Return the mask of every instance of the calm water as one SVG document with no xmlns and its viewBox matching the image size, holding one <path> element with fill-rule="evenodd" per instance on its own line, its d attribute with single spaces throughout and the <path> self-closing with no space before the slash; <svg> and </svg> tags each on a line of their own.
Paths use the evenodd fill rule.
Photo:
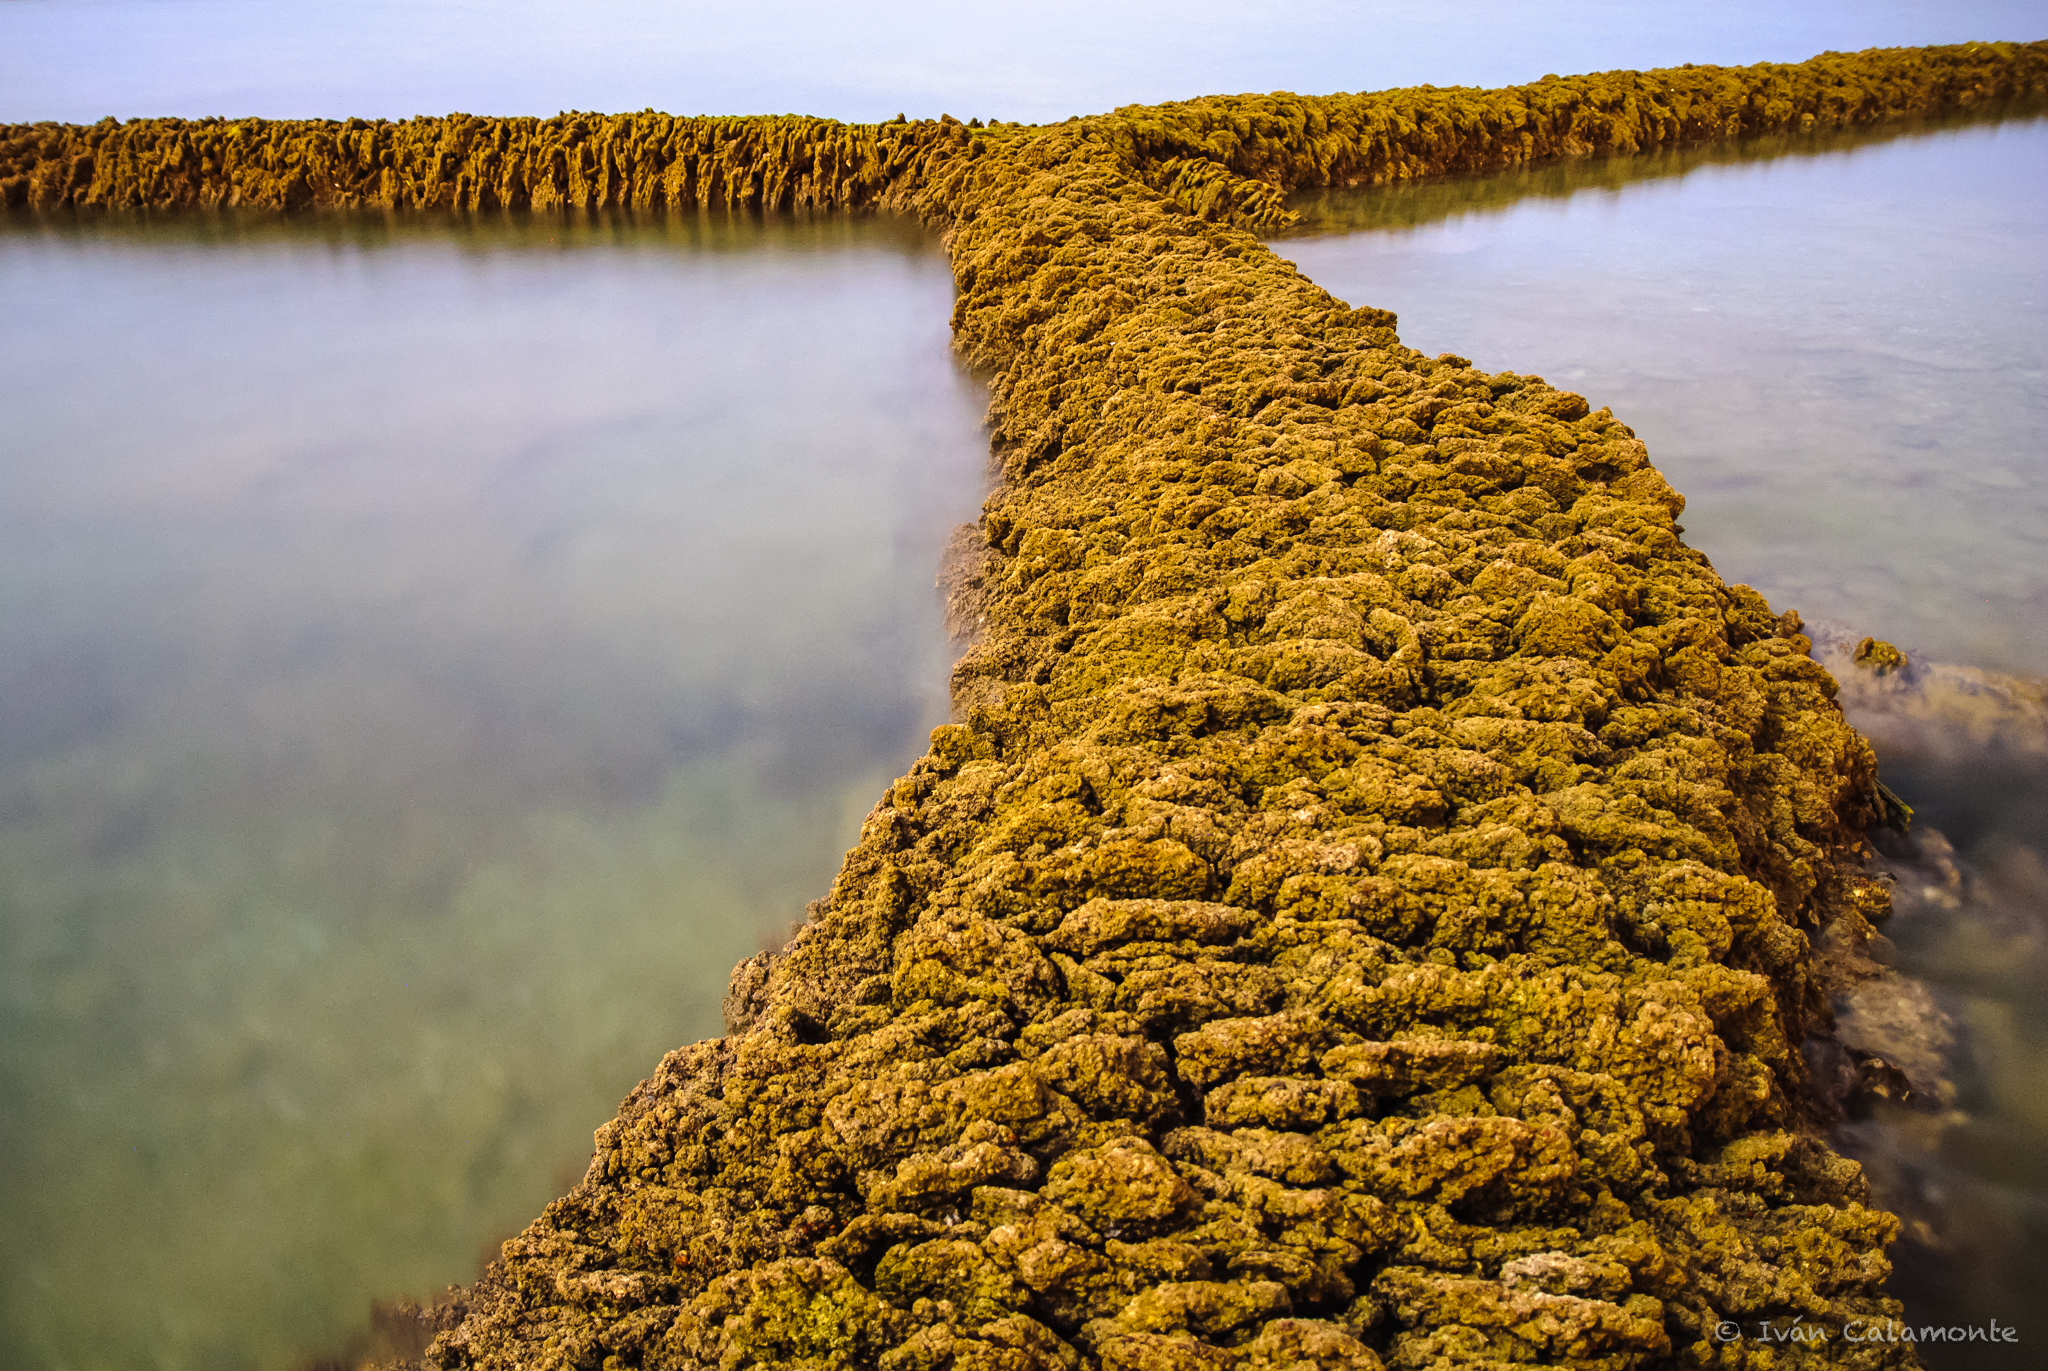
<svg viewBox="0 0 2048 1371">
<path fill-rule="evenodd" d="M 864 812 L 942 718 L 948 658 L 933 581 L 942 543 L 984 490 L 983 394 L 949 359 L 947 266 L 913 231 L 884 223 L 771 224 L 331 221 L 265 226 L 214 220 L 66 225 L 15 219 L 0 236 L 0 785 L 0 1367 L 271 1367 L 339 1341 L 372 1299 L 472 1278 L 484 1247 L 517 1229 L 582 1169 L 591 1131 L 669 1047 L 719 1032 L 718 1003 L 733 962 L 783 935 L 825 889 Z"/>
<path fill-rule="evenodd" d="M 1919 840 L 1888 845 L 1880 866 L 1898 875 L 1897 965 L 1932 994 L 1843 1004 L 1843 1021 L 1865 1046 L 1928 1065 L 1924 1085 L 1948 1107 L 1857 1122 L 1841 1137 L 1909 1225 L 1894 1284 L 1915 1321 L 2019 1324 L 2024 1345 L 1922 1349 L 1930 1367 L 2036 1366 L 2048 1319 L 2048 674 L 2048 119 L 2025 114 L 1999 123 L 1965 122 L 1552 166 L 1509 176 L 1303 197 L 1307 233 L 1275 245 L 1340 298 L 1397 310 L 1410 345 L 1542 376 L 1622 415 L 1688 501 L 1686 535 L 1724 574 L 1813 619 L 1852 718 L 1876 741 L 1888 783 L 1920 811 Z M 1850 664 L 1848 646 L 1866 632 L 1905 646 L 1915 663 L 1902 677 L 1880 680 Z"/>
</svg>

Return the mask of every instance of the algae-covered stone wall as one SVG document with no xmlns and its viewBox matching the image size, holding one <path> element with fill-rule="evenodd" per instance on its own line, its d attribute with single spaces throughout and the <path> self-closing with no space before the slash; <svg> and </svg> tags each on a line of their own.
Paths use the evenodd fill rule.
<svg viewBox="0 0 2048 1371">
<path fill-rule="evenodd" d="M 1905 115 L 1975 107 L 2048 89 L 2048 44 L 1976 44 L 1945 47 L 1824 54 L 1804 63 L 1597 73 L 1496 90 L 1430 88 L 1313 98 L 1290 95 L 1220 96 L 1120 112 L 1123 131 L 1149 182 L 1232 199 L 1240 221 L 1275 227 L 1286 217 L 1281 199 L 1241 189 L 1232 197 L 1215 168 L 1288 192 L 1307 186 L 1354 186 L 1443 174 L 1492 171 L 1565 157 L 1631 153 L 1655 147 L 1771 133 L 1857 126 Z"/>
<path fill-rule="evenodd" d="M 451 116 L 400 121 L 107 120 L 93 126 L 29 125 L 0 128 L 0 203 L 36 207 L 175 208 L 179 207 L 513 209 L 696 207 L 844 211 L 891 205 L 890 189 L 915 184 L 927 150 L 951 147 L 950 124 L 860 126 L 802 117 L 677 118 L 652 112 L 624 115 L 563 114 L 550 119 Z"/>
<path fill-rule="evenodd" d="M 201 206 L 516 209 L 647 207 L 848 210 L 908 207 L 934 167 L 1037 132 L 1015 125 L 971 127 L 952 120 L 856 125 L 796 116 L 680 118 L 652 112 L 616 115 L 565 113 L 549 119 L 452 116 L 401 121 L 164 119 L 0 126 L 0 206 L 162 208 Z M 1113 143 L 1128 170 L 1208 219 L 1270 229 L 1289 220 L 1284 194 L 1305 185 L 1354 185 L 1758 133 L 1853 125 L 2048 91 L 2048 44 L 1991 43 L 1822 55 L 1806 63 L 1599 73 L 1498 90 L 1421 88 L 1359 95 L 1214 97 L 1077 121 L 1091 137 Z"/>
<path fill-rule="evenodd" d="M 486 203 L 479 186 L 521 186 L 529 203 L 726 203 L 912 207 L 949 233 L 958 347 L 990 376 L 1000 485 L 956 571 L 955 610 L 976 636 L 954 674 L 958 717 L 875 809 L 831 890 L 790 945 L 735 972 L 726 1037 L 674 1051 L 601 1131 L 587 1178 L 510 1243 L 478 1284 L 429 1315 L 442 1368 L 873 1367 L 885 1371 L 1296 1371 L 1340 1367 L 1911 1365 L 1910 1348 L 1844 1340 L 1850 1322 L 1884 1317 L 1890 1216 L 1870 1207 L 1858 1167 L 1829 1151 L 1800 1044 L 1829 1026 L 1815 939 L 1852 943 L 1887 892 L 1860 872 L 1861 833 L 1883 813 L 1873 762 L 1798 628 L 1681 541 L 1682 503 L 1623 422 L 1535 379 L 1405 349 L 1388 313 L 1345 307 L 1225 218 L 1263 225 L 1304 175 L 1389 176 L 1565 149 L 1620 145 L 1616 110 L 1635 109 L 1634 141 L 1909 108 L 2041 85 L 2038 45 L 1819 59 L 1804 67 L 1583 78 L 1512 91 L 1199 103 L 1038 128 L 627 119 L 521 124 L 556 170 L 513 176 L 513 121 L 462 122 L 500 161 L 416 126 L 244 126 L 8 130 L 8 196 L 40 203 Z M 1458 138 L 1421 116 L 1336 154 L 1336 109 L 1407 108 L 1444 107 Z M 150 146 L 181 147 L 160 182 L 122 170 Z M 1759 1343 L 1759 1324 L 1797 1321 L 1826 1339 Z M 390 147 L 378 170 L 312 150 Z M 1642 91 L 1694 91 L 1673 124 Z M 1522 103 L 1522 132 L 1472 116 Z"/>
</svg>

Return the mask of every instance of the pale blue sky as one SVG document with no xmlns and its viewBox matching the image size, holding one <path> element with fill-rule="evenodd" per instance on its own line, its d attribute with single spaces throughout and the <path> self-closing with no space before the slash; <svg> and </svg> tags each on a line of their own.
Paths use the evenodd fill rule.
<svg viewBox="0 0 2048 1371">
<path fill-rule="evenodd" d="M 892 1 L 881 4 L 664 0 L 0 0 L 0 120 L 86 120 L 111 115 L 404 116 L 460 110 L 488 115 L 654 107 L 678 113 L 804 112 L 854 120 L 951 114 L 1033 121 L 1206 93 L 1288 88 L 1311 94 L 1422 83 L 1498 85 L 1557 73 L 1695 62 L 1796 61 L 1828 48 L 2048 37 L 2045 0 L 1571 0 L 1555 3 L 1473 0 L 1448 5 L 1322 0 L 1281 7 L 1199 0 Z"/>
</svg>

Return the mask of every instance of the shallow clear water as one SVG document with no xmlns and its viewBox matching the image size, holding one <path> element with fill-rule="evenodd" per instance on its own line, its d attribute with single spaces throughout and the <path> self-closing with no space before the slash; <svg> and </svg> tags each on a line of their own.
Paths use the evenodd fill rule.
<svg viewBox="0 0 2048 1371">
<path fill-rule="evenodd" d="M 1845 1029 L 1874 1050 L 1949 1042 L 1924 1086 L 1945 1107 L 1852 1122 L 1839 1141 L 1866 1164 L 1879 1198 L 1908 1220 L 1893 1283 L 1912 1324 L 2019 1326 L 2022 1344 L 1922 1347 L 1930 1368 L 2014 1368 L 2037 1364 L 2048 1322 L 2048 720 L 2048 230 L 2048 119 L 2025 114 L 1558 165 L 1503 176 L 1302 197 L 1305 233 L 1274 245 L 1342 299 L 1397 310 L 1404 340 L 1426 352 L 1454 351 L 1484 368 L 1533 372 L 1615 410 L 1647 442 L 1652 459 L 1687 497 L 1686 535 L 1724 574 L 1813 619 L 1850 716 L 1876 743 L 1887 783 L 1920 811 L 1914 840 L 1886 840 L 1875 866 L 1897 876 L 1896 966 L 1932 992 L 1919 1001 L 1843 1003 Z M 1879 679 L 1850 661 L 1850 646 L 1866 632 L 1906 647 L 1914 664 L 1896 679 Z M 1933 1011 L 1909 1023 L 1872 1023 L 1917 1003 Z"/>
<path fill-rule="evenodd" d="M 669 1047 L 719 1032 L 719 1000 L 733 962 L 780 937 L 827 886 L 867 807 L 943 718 L 947 646 L 933 577 L 950 527 L 975 516 L 984 484 L 983 392 L 950 360 L 948 268 L 915 230 L 887 223 L 176 221 L 0 224 L 0 708 L 0 1366 L 268 1367 L 335 1344 L 381 1298 L 456 1282 L 581 1171 L 592 1130 Z"/>
</svg>

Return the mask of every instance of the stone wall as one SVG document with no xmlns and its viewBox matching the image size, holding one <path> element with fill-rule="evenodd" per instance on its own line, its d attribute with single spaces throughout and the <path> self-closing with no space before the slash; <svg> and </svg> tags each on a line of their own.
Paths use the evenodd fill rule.
<svg viewBox="0 0 2048 1371">
<path fill-rule="evenodd" d="M 925 121 L 856 126 L 800 116 L 680 118 L 651 111 L 617 116 L 570 112 L 548 118 L 421 117 L 409 120 L 109 119 L 90 126 L 0 125 L 0 206 L 140 208 L 226 207 L 439 209 L 700 208 L 836 211 L 909 207 L 936 168 L 1043 135 L 1036 127 Z M 1126 170 L 1204 218 L 1264 229 L 1287 222 L 1284 194 L 1304 186 L 1366 184 L 1745 135 L 1848 125 L 1974 106 L 2048 90 L 2048 44 L 1993 43 L 1824 55 L 1805 63 L 1601 73 L 1497 90 L 1420 88 L 1358 95 L 1213 97 L 1154 107 L 1134 107 L 1060 126 L 1113 146 Z"/>
</svg>

